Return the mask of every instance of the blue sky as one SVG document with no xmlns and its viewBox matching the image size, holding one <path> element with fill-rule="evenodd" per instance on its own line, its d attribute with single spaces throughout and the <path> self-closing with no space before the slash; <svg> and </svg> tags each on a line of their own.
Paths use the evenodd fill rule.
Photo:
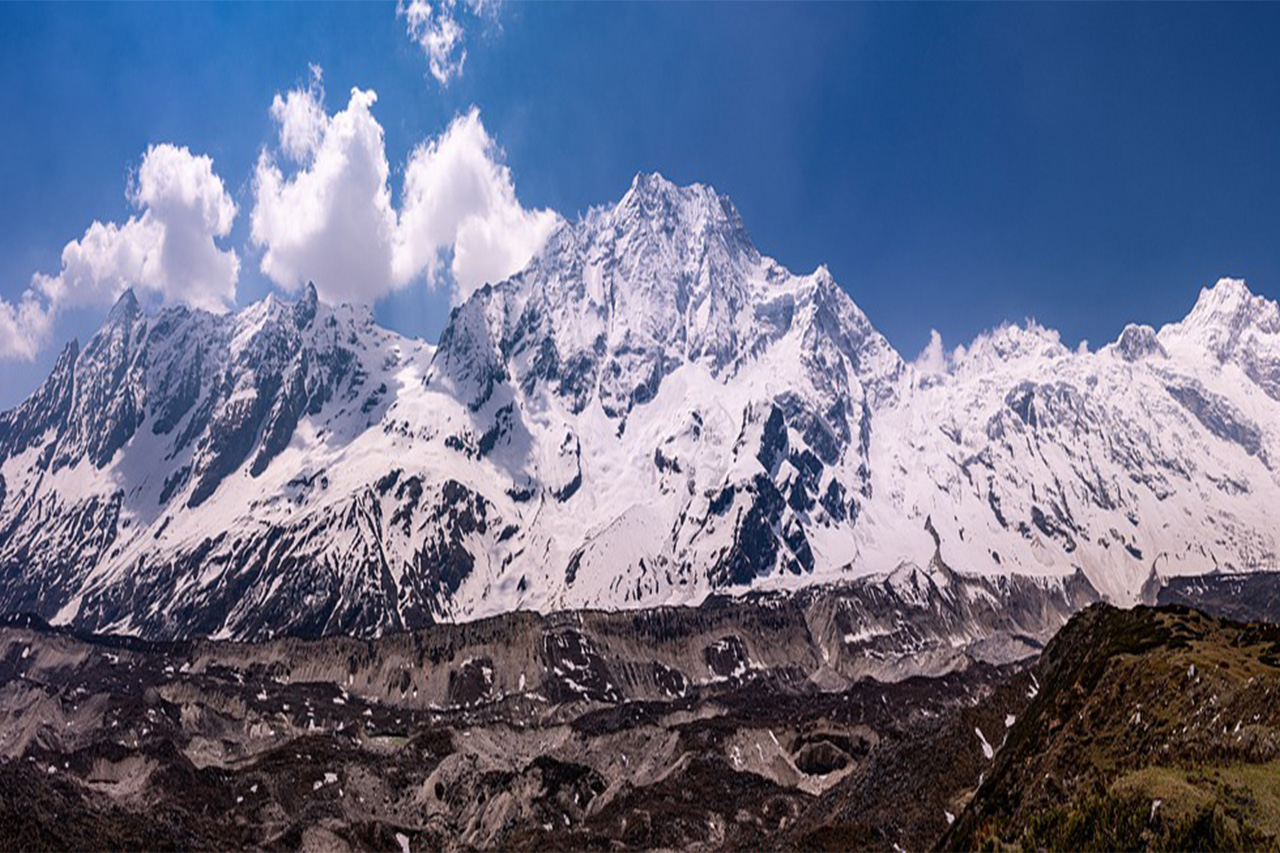
<svg viewBox="0 0 1280 853">
<path fill-rule="evenodd" d="M 657 170 L 678 182 L 705 181 L 733 198 L 759 248 L 799 272 L 824 263 L 906 358 L 921 350 L 936 327 L 950 347 L 1003 320 L 1033 316 L 1073 344 L 1083 338 L 1100 345 L 1133 319 L 1158 325 L 1186 313 L 1200 288 L 1222 275 L 1244 276 L 1255 293 L 1280 294 L 1280 5 L 1148 4 L 506 3 L 489 17 L 467 20 L 465 68 L 442 87 L 390 3 L 1 5 L 0 26 L 0 299 L 17 301 L 36 272 L 57 274 L 61 249 L 96 220 L 123 222 L 134 212 L 124 192 L 148 145 L 169 142 L 209 157 L 240 212 L 220 246 L 240 254 L 239 304 L 271 290 L 250 235 L 255 163 L 263 146 L 278 146 L 271 99 L 308 81 L 310 63 L 322 67 L 328 112 L 343 108 L 351 86 L 377 90 L 373 114 L 384 129 L 395 205 L 410 152 L 473 106 L 506 159 L 521 205 L 573 215 L 620 196 L 637 170 Z M 10 405 L 35 388 L 66 338 L 91 335 L 106 309 L 91 306 L 63 311 L 35 359 L 5 361 L 0 405 Z M 417 280 L 377 303 L 379 320 L 401 331 L 434 339 L 448 314 L 449 290 Z"/>
</svg>

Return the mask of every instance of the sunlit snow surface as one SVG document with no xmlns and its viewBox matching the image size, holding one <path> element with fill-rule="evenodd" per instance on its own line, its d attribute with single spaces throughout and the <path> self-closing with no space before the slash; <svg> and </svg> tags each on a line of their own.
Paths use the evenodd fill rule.
<svg viewBox="0 0 1280 853">
<path fill-rule="evenodd" d="M 1186 320 L 1157 331 L 1135 326 L 1098 352 L 1072 352 L 1036 324 L 1000 327 L 930 368 L 905 363 L 825 270 L 795 276 L 756 251 L 730 201 L 701 186 L 678 188 L 650 174 L 638 177 L 620 203 L 561 227 L 521 275 L 481 290 L 457 309 L 437 348 L 382 330 L 363 309 L 269 299 L 227 317 L 173 309 L 148 318 L 127 298 L 83 351 L 68 350 L 41 391 L 0 420 L 0 566 L 7 579 L 0 610 L 31 609 L 98 629 L 245 637 L 289 630 L 379 633 L 436 619 L 462 619 L 520 608 L 615 607 L 698 602 L 714 591 L 790 587 L 878 573 L 902 596 L 934 594 L 922 577 L 935 553 L 961 573 L 1034 575 L 1054 584 L 1081 569 L 1096 589 L 1121 604 L 1136 601 L 1151 577 L 1276 566 L 1280 484 L 1280 322 L 1276 306 L 1230 280 L 1206 290 Z"/>
</svg>

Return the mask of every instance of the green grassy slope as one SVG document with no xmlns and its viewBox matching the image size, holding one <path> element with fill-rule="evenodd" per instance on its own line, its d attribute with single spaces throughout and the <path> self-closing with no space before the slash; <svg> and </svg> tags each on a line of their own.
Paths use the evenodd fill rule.
<svg viewBox="0 0 1280 853">
<path fill-rule="evenodd" d="M 1119 609 L 1097 604 L 1073 619 L 1049 645 L 1035 669 L 1040 690 L 1012 729 L 970 802 L 938 846 L 947 849 L 1133 850 L 1138 849 L 1255 849 L 1280 847 L 1280 626 L 1223 621 L 1183 607 Z"/>
</svg>

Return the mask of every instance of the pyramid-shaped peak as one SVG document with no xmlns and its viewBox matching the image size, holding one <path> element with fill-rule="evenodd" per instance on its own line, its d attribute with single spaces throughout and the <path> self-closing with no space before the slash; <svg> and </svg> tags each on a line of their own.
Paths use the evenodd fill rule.
<svg viewBox="0 0 1280 853">
<path fill-rule="evenodd" d="M 117 299 L 108 315 L 108 322 L 117 322 L 123 320 L 131 320 L 139 315 L 141 311 L 138 301 L 132 288 L 126 288 Z"/>
<path fill-rule="evenodd" d="M 294 307 L 294 318 L 299 328 L 305 328 L 315 317 L 319 300 L 316 288 L 313 282 L 308 282 L 301 297 Z"/>
<path fill-rule="evenodd" d="M 1202 289 L 1195 305 L 1184 321 L 1188 326 L 1235 326 L 1259 320 L 1277 322 L 1276 304 L 1261 296 L 1253 294 L 1243 279 L 1221 278 L 1213 286 Z"/>
<path fill-rule="evenodd" d="M 697 183 L 679 186 L 656 172 L 640 172 L 635 176 L 629 189 L 613 210 L 613 222 L 621 232 L 638 231 L 695 234 L 716 233 L 727 242 L 741 246 L 750 244 L 744 225 L 736 208 L 728 197 L 720 194 L 710 185 Z"/>
</svg>

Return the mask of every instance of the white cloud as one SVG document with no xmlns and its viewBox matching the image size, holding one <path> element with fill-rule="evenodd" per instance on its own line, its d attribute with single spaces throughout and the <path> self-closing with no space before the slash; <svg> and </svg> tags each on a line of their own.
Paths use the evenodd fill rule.
<svg viewBox="0 0 1280 853">
<path fill-rule="evenodd" d="M 450 268 L 455 286 L 455 300 L 460 302 L 485 283 L 503 280 L 523 268 L 545 241 L 560 219 L 552 210 L 525 210 L 517 199 L 510 170 L 501 161 L 501 152 L 485 129 L 475 108 L 453 120 L 443 135 L 416 148 L 406 168 L 397 269 L 403 279 L 424 271 L 435 281 L 443 259 L 452 251 Z"/>
<path fill-rule="evenodd" d="M 397 16 L 405 19 L 407 33 L 423 52 L 428 61 L 430 72 L 440 85 L 446 86 L 452 78 L 461 75 L 467 56 L 463 20 L 467 18 L 475 20 L 487 14 L 496 13 L 497 0 L 422 0 L 400 0 L 397 4 Z"/>
<path fill-rule="evenodd" d="M 295 162 L 308 163 L 320 146 L 327 120 L 323 107 L 322 69 L 313 63 L 310 67 L 311 82 L 308 88 L 292 90 L 282 97 L 279 93 L 275 96 L 270 111 L 272 116 L 280 126 L 280 142 L 282 151 Z"/>
<path fill-rule="evenodd" d="M 149 149 L 141 165 L 133 195 L 133 203 L 144 210 L 143 220 L 158 225 L 158 251 L 146 255 L 137 282 L 143 291 L 155 291 L 168 303 L 179 303 L 218 312 L 234 304 L 240 261 L 235 251 L 221 251 L 213 240 L 230 234 L 237 210 L 221 179 L 214 173 L 212 160 L 206 156 L 193 156 L 188 149 L 160 144 Z"/>
<path fill-rule="evenodd" d="M 388 185 L 389 168 L 385 154 L 382 128 L 369 110 L 377 100 L 374 91 L 353 88 L 347 107 L 330 117 L 324 113 L 323 92 L 314 84 L 309 90 L 295 90 L 282 100 L 278 95 L 271 110 L 280 127 L 280 145 L 286 154 L 304 163 L 291 177 L 286 177 L 272 155 L 264 149 L 257 164 L 255 182 L 256 203 L 251 218 L 251 240 L 266 249 L 260 265 L 263 273 L 285 290 L 295 291 L 310 280 L 327 301 L 375 301 L 393 287 L 391 262 L 397 222 Z"/>
<path fill-rule="evenodd" d="M 372 302 L 424 275 L 432 287 L 451 278 L 458 301 L 486 282 L 503 280 L 525 266 L 559 220 L 551 210 L 526 211 L 517 199 L 510 170 L 501 162 L 502 152 L 487 133 L 475 108 L 456 118 L 439 138 L 422 143 L 410 156 L 405 169 L 403 201 L 399 212 L 392 206 L 383 130 L 371 111 L 377 94 L 353 88 L 348 106 L 332 116 L 326 115 L 317 71 L 311 87 L 276 97 L 271 111 L 279 126 L 281 152 L 299 164 L 287 177 L 269 151 L 263 151 L 257 167 L 255 208 L 252 214 L 252 240 L 264 249 L 261 270 L 280 287 L 293 292 L 311 280 L 325 301 Z"/>
<path fill-rule="evenodd" d="M 234 250 L 220 250 L 214 240 L 229 234 L 237 209 L 208 157 L 194 155 L 186 148 L 162 143 L 148 148 L 128 192 L 128 199 L 141 213 L 122 224 L 93 222 L 80 239 L 69 242 L 62 251 L 60 272 L 55 275 L 37 274 L 16 305 L 0 300 L 0 358 L 32 358 L 46 342 L 56 313 L 66 307 L 110 305 L 129 286 L 145 298 L 150 296 L 164 303 L 178 303 L 220 312 L 234 302 L 240 262 Z"/>
<path fill-rule="evenodd" d="M 943 346 L 941 335 L 936 329 L 931 329 L 929 342 L 916 358 L 913 364 L 920 373 L 928 375 L 936 375 L 948 372 L 949 366 L 948 358 Z"/>
<path fill-rule="evenodd" d="M 48 340 L 52 319 L 52 313 L 48 306 L 41 303 L 33 291 L 26 290 L 16 306 L 7 301 L 0 300 L 0 358 L 32 360 Z"/>
</svg>

